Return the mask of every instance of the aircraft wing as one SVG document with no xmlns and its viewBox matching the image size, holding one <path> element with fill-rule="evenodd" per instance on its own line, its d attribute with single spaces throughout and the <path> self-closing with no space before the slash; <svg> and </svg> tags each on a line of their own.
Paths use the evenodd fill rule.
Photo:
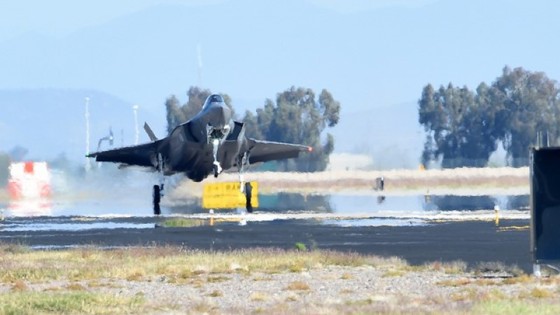
<svg viewBox="0 0 560 315">
<path fill-rule="evenodd" d="M 120 148 L 87 154 L 87 157 L 96 158 L 96 162 L 108 162 L 121 163 L 130 165 L 150 167 L 154 167 L 153 162 L 156 156 L 157 149 L 161 140 L 144 144 Z"/>
<path fill-rule="evenodd" d="M 284 143 L 251 139 L 249 139 L 250 146 L 249 153 L 249 163 L 251 164 L 260 162 L 264 162 L 274 160 L 278 160 L 290 158 L 294 158 L 298 157 L 300 152 L 308 152 L 312 151 L 312 148 L 307 146 L 295 144 Z"/>
</svg>

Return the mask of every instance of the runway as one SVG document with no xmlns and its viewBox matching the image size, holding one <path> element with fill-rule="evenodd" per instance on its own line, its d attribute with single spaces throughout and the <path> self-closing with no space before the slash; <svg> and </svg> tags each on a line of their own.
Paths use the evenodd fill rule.
<svg viewBox="0 0 560 315">
<path fill-rule="evenodd" d="M 152 246 L 169 245 L 204 250 L 228 250 L 267 247 L 290 249 L 295 247 L 295 243 L 304 243 L 308 249 L 321 249 L 351 252 L 388 257 L 400 257 L 412 264 L 422 264 L 437 261 L 447 261 L 462 260 L 471 267 L 475 267 L 482 262 L 501 262 L 507 265 L 515 265 L 528 272 L 532 269 L 529 251 L 529 231 L 524 227 L 528 225 L 528 220 L 505 220 L 498 227 L 491 221 L 462 221 L 434 222 L 429 224 L 405 226 L 343 226 L 332 224 L 320 224 L 314 219 L 299 219 L 264 221 L 253 221 L 242 224 L 235 222 L 226 222 L 188 227 L 157 227 L 163 218 L 145 218 L 125 218 L 95 219 L 81 223 L 76 223 L 74 218 L 66 218 L 68 224 L 89 224 L 89 228 L 78 228 L 62 230 L 45 229 L 1 231 L 1 242 L 25 245 L 40 249 L 72 248 L 82 246 L 100 246 L 106 248 L 129 246 Z M 36 222 L 52 220 L 48 218 L 35 218 Z M 5 220 L 1 225 L 13 224 L 12 220 Z"/>
<path fill-rule="evenodd" d="M 303 243 L 309 249 L 333 250 L 389 257 L 396 256 L 416 265 L 438 261 L 450 261 L 461 260 L 474 267 L 483 262 L 498 262 L 519 267 L 529 273 L 532 267 L 529 249 L 529 213 L 527 207 L 528 195 L 429 196 L 404 194 L 381 195 L 369 192 L 354 192 L 323 195 L 280 194 L 264 195 L 256 212 L 249 215 L 242 210 L 216 211 L 212 214 L 206 209 L 202 209 L 196 199 L 182 204 L 173 204 L 163 208 L 163 216 L 153 217 L 146 198 L 108 196 L 75 200 L 53 200 L 49 202 L 0 204 L 5 219 L 0 222 L 0 242 L 6 244 L 22 244 L 37 249 L 54 249 L 93 246 L 108 248 L 131 246 L 154 246 L 167 245 L 214 251 L 268 247 L 288 249 L 295 248 L 295 243 Z M 182 220 L 187 223 L 185 227 L 166 227 L 169 220 Z M 505 209 L 497 212 L 493 209 Z"/>
</svg>

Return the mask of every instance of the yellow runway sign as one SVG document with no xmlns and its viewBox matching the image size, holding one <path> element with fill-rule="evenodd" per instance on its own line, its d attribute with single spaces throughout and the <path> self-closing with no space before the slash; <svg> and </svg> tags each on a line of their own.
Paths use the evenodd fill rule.
<svg viewBox="0 0 560 315">
<path fill-rule="evenodd" d="M 222 183 L 206 183 L 204 186 L 202 198 L 202 207 L 208 209 L 214 209 L 235 208 L 246 207 L 246 201 L 245 194 L 240 191 L 240 182 L 224 182 Z M 251 188 L 251 203 L 254 208 L 258 207 L 258 186 L 257 182 L 250 182 Z"/>
</svg>

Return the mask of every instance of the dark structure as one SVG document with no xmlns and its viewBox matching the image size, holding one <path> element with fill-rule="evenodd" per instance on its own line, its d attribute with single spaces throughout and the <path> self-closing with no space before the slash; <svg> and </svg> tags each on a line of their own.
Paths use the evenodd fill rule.
<svg viewBox="0 0 560 315">
<path fill-rule="evenodd" d="M 531 163 L 530 167 L 531 187 L 531 252 L 533 257 L 534 271 L 535 275 L 540 275 L 540 265 L 557 265 L 560 261 L 560 147 L 547 147 L 545 148 L 533 148 L 531 151 Z"/>
</svg>

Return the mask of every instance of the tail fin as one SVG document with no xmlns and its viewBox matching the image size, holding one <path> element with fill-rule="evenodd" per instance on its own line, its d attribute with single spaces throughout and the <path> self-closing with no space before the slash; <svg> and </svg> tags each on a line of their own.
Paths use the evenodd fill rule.
<svg viewBox="0 0 560 315">
<path fill-rule="evenodd" d="M 144 128 L 144 129 L 148 135 L 151 141 L 157 141 L 158 139 L 155 135 L 154 133 L 148 124 L 145 121 Z"/>
</svg>

